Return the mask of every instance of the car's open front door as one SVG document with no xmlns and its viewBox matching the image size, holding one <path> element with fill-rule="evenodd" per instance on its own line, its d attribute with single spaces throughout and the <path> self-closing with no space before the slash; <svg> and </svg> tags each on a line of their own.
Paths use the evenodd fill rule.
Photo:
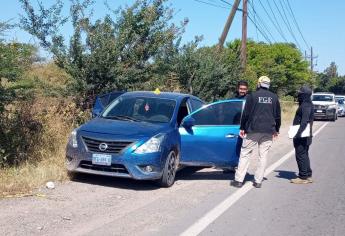
<svg viewBox="0 0 345 236">
<path fill-rule="evenodd" d="M 243 107 L 244 100 L 225 100 L 210 104 L 196 111 L 185 118 L 179 130 L 181 137 L 181 164 L 195 166 L 211 166 L 224 167 L 237 166 L 240 148 L 240 141 L 238 136 L 239 132 L 239 128 Z"/>
</svg>

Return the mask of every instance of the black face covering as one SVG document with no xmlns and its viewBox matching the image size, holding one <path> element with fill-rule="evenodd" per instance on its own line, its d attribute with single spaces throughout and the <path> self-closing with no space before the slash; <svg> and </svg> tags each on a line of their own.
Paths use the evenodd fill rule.
<svg viewBox="0 0 345 236">
<path fill-rule="evenodd" d="M 299 104 L 302 104 L 304 102 L 311 102 L 311 94 L 307 93 L 299 93 L 298 96 L 298 100 Z"/>
</svg>

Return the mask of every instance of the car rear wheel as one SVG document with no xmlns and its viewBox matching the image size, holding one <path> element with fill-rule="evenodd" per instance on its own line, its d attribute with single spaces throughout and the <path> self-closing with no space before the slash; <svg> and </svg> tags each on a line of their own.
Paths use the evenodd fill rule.
<svg viewBox="0 0 345 236">
<path fill-rule="evenodd" d="M 166 160 L 161 179 L 158 180 L 158 184 L 162 187 L 169 187 L 173 185 L 175 180 L 176 172 L 178 164 L 178 157 L 175 151 L 170 151 Z"/>
</svg>

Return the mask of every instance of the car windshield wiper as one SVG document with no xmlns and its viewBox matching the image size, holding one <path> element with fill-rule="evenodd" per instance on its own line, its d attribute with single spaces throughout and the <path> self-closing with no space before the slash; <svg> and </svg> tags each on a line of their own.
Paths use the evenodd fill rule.
<svg viewBox="0 0 345 236">
<path fill-rule="evenodd" d="M 102 118 L 109 119 L 124 120 L 136 122 L 139 122 L 140 120 L 134 118 L 129 116 L 121 115 L 117 115 L 115 116 L 105 116 Z"/>
</svg>

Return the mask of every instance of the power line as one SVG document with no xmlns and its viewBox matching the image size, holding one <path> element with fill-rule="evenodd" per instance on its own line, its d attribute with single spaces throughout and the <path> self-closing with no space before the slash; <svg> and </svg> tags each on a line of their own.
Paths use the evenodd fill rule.
<svg viewBox="0 0 345 236">
<path fill-rule="evenodd" d="M 281 0 L 276 0 L 279 1 L 280 5 L 286 20 L 288 28 L 290 31 L 293 31 L 288 18 L 285 11 L 285 5 L 284 7 Z"/>
<path fill-rule="evenodd" d="M 278 11 L 278 12 L 282 19 L 284 23 L 287 27 L 287 28 L 289 31 L 291 35 L 295 41 L 296 44 L 300 51 L 301 49 L 301 48 L 294 34 L 290 28 L 289 29 L 289 25 L 285 20 L 285 19 L 278 6 L 275 0 L 273 0 L 274 4 Z"/>
<path fill-rule="evenodd" d="M 259 2 L 262 7 L 267 15 L 269 19 L 272 23 L 275 28 L 282 38 L 287 42 L 288 40 L 286 38 L 279 25 L 279 22 L 277 22 L 277 19 L 275 23 L 274 21 L 269 13 L 261 1 L 262 0 L 259 0 Z"/>
<path fill-rule="evenodd" d="M 230 6 L 233 6 L 233 4 L 231 4 L 228 2 L 224 0 L 219 0 L 222 2 Z"/>
<path fill-rule="evenodd" d="M 264 30 L 270 35 L 274 42 L 275 41 L 276 41 L 274 37 L 271 33 L 270 31 L 272 31 L 269 28 L 262 19 L 257 13 L 255 10 L 256 9 L 253 9 L 254 13 L 254 15 L 256 15 L 259 22 L 257 23 L 262 25 Z M 252 1 L 248 1 L 251 6 L 253 7 L 252 3 L 250 2 Z"/>
<path fill-rule="evenodd" d="M 278 20 L 277 19 L 276 15 L 275 15 L 270 3 L 270 0 L 266 0 L 269 6 L 271 12 L 274 18 L 277 23 L 277 25 L 281 32 L 283 32 L 282 28 L 281 28 Z"/>
<path fill-rule="evenodd" d="M 229 9 L 231 8 L 227 7 L 220 5 L 209 2 L 204 1 L 200 0 L 194 0 L 194 1 L 204 4 L 219 8 L 228 9 Z"/>
<path fill-rule="evenodd" d="M 269 38 L 260 28 L 249 15 L 248 13 L 248 17 L 250 21 L 251 21 L 260 33 L 266 40 L 268 42 L 270 43 L 268 44 L 272 44 L 271 40 Z"/>
<path fill-rule="evenodd" d="M 259 41 L 258 36 L 258 31 L 256 27 L 255 26 L 256 32 L 257 41 Z M 252 10 L 255 11 L 254 8 L 254 2 L 252 2 Z M 256 19 L 256 15 L 254 15 L 254 19 L 255 23 L 257 22 Z"/>
<path fill-rule="evenodd" d="M 306 41 L 301 31 L 296 19 L 291 7 L 289 0 L 286 0 L 288 7 L 290 11 L 292 18 L 293 16 L 293 21 L 301 36 L 303 40 L 307 47 L 308 48 L 310 48 L 310 46 Z"/>
</svg>

